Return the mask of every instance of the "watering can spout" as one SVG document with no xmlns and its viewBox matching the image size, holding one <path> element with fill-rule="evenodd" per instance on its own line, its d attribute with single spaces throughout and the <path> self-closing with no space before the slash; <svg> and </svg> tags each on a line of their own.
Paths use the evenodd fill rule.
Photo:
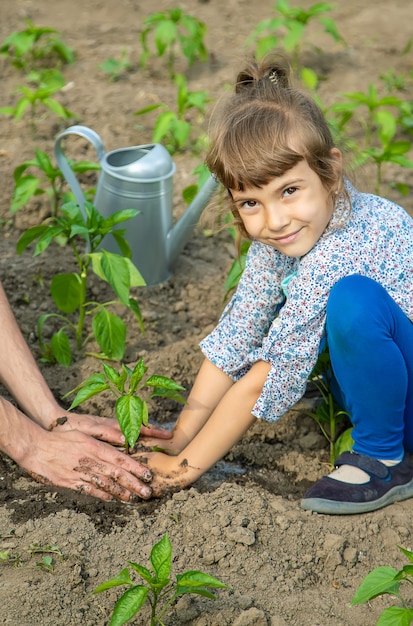
<svg viewBox="0 0 413 626">
<path fill-rule="evenodd" d="M 194 199 L 188 207 L 185 212 L 167 234 L 166 242 L 168 265 L 173 267 L 182 249 L 185 245 L 190 237 L 203 211 L 207 205 L 218 186 L 217 180 L 211 175 L 204 184 Z"/>
</svg>

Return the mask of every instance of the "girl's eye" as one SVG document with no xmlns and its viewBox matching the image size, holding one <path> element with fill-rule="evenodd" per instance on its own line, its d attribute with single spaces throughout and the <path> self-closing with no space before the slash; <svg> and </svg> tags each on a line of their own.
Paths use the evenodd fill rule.
<svg viewBox="0 0 413 626">
<path fill-rule="evenodd" d="M 257 205 L 256 201 L 252 200 L 248 200 L 240 203 L 239 208 L 242 209 L 251 209 L 256 207 Z"/>
<path fill-rule="evenodd" d="M 295 187 L 289 187 L 285 189 L 283 193 L 285 194 L 283 195 L 289 196 L 293 195 L 297 190 L 297 188 Z"/>
</svg>

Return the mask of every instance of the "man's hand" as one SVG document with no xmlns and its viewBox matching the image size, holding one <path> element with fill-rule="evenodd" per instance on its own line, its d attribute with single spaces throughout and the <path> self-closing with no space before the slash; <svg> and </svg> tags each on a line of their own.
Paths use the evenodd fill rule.
<svg viewBox="0 0 413 626">
<path fill-rule="evenodd" d="M 117 445 L 124 445 L 125 440 L 118 423 L 116 419 L 102 417 L 86 414 L 80 414 L 69 412 L 61 411 L 61 417 L 57 418 L 48 429 L 57 432 L 64 432 L 76 430 L 95 438 L 104 441 Z M 171 438 L 171 433 L 164 429 L 150 425 L 148 427 L 142 426 L 141 431 L 142 437 L 152 437 L 164 440 Z"/>
<path fill-rule="evenodd" d="M 20 466 L 37 481 L 47 484 L 70 488 L 107 501 L 115 498 L 129 503 L 134 495 L 147 499 L 152 493 L 150 485 L 146 484 L 151 480 L 152 476 L 148 468 L 139 463 L 120 450 L 77 430 L 57 431 L 48 432 L 37 427 L 31 452 L 20 462 Z"/>
</svg>

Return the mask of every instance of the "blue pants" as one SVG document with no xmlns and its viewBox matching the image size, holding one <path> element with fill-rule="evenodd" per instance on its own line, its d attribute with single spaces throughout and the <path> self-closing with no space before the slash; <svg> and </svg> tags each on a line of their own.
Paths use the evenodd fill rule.
<svg viewBox="0 0 413 626">
<path fill-rule="evenodd" d="M 331 290 L 327 306 L 326 329 L 327 339 L 334 376 L 339 388 L 338 402 L 350 415 L 353 426 L 354 451 L 382 460 L 402 460 L 405 450 L 413 452 L 413 324 L 381 285 L 366 277 L 359 275 L 351 275 L 339 280 Z"/>
</svg>

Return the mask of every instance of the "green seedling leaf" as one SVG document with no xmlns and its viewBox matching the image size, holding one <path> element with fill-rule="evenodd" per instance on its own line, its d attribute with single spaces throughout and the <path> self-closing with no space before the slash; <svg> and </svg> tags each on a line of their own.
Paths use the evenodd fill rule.
<svg viewBox="0 0 413 626">
<path fill-rule="evenodd" d="M 388 566 L 381 566 L 371 571 L 363 580 L 353 597 L 351 601 L 352 606 L 366 602 L 382 594 L 398 594 L 400 585 L 400 581 L 395 581 L 395 577 L 397 574 L 397 570 Z"/>
<path fill-rule="evenodd" d="M 156 544 L 152 548 L 150 556 L 150 560 L 156 575 L 157 581 L 162 581 L 169 578 L 171 571 L 171 567 L 172 547 L 167 532 L 162 539 Z"/>
<path fill-rule="evenodd" d="M 17 254 L 21 254 L 28 246 L 41 236 L 47 231 L 48 227 L 47 225 L 39 225 L 30 228 L 22 234 L 18 240 L 16 247 Z"/>
<path fill-rule="evenodd" d="M 137 585 L 126 591 L 117 602 L 114 609 L 109 626 L 121 626 L 130 620 L 141 608 L 145 602 L 149 591 L 144 585 Z"/>
<path fill-rule="evenodd" d="M 10 210 L 11 214 L 14 214 L 32 198 L 37 193 L 44 193 L 40 188 L 40 178 L 30 175 L 19 178 L 14 190 Z"/>
<path fill-rule="evenodd" d="M 128 564 L 147 582 L 151 585 L 151 586 L 156 585 L 157 581 L 153 576 L 149 569 L 141 565 L 134 562 L 128 561 Z"/>
<path fill-rule="evenodd" d="M 413 552 L 404 548 L 400 546 L 398 546 L 399 550 L 407 557 L 409 561 L 413 563 Z"/>
<path fill-rule="evenodd" d="M 131 373 L 129 385 L 129 393 L 133 393 L 137 390 L 138 386 L 146 372 L 148 368 L 145 365 L 143 359 L 140 359 L 136 364 L 134 368 Z"/>
<path fill-rule="evenodd" d="M 81 388 L 77 392 L 75 398 L 68 409 L 71 410 L 92 397 L 109 389 L 110 389 L 109 384 L 104 381 L 103 375 L 98 374 L 91 377 L 83 383 Z M 77 390 L 73 390 L 67 393 L 64 397 L 72 393 Z M 97 379 L 101 376 L 102 380 Z"/>
<path fill-rule="evenodd" d="M 104 250 L 101 257 L 101 267 L 106 279 L 122 302 L 127 306 L 129 305 L 130 273 L 127 265 L 125 259 L 121 256 L 110 253 Z"/>
<path fill-rule="evenodd" d="M 52 279 L 50 288 L 52 297 L 57 307 L 63 312 L 69 314 L 79 309 L 84 299 L 83 292 L 84 287 L 80 276 L 75 273 L 70 273 L 66 274 L 56 274 Z"/>
<path fill-rule="evenodd" d="M 133 585 L 133 582 L 130 576 L 128 568 L 124 568 L 116 577 L 109 580 L 105 582 L 96 588 L 93 592 L 95 595 L 102 592 L 115 587 L 127 584 L 128 585 Z"/>
<path fill-rule="evenodd" d="M 197 570 L 191 570 L 182 574 L 178 574 L 176 578 L 177 578 L 178 587 L 189 588 L 207 587 L 216 588 L 227 588 L 227 585 L 226 585 L 217 579 L 209 575 Z"/>
<path fill-rule="evenodd" d="M 140 329 L 140 330 L 143 334 L 145 330 L 144 325 L 142 314 L 140 309 L 139 304 L 134 298 L 130 298 L 129 301 L 129 307 L 130 309 L 134 314 L 138 322 Z"/>
<path fill-rule="evenodd" d="M 103 362 L 103 366 L 105 374 L 107 378 L 120 392 L 124 392 L 124 385 L 127 379 L 128 374 L 127 370 L 123 367 L 120 373 L 119 373 L 111 366 Z"/>
<path fill-rule="evenodd" d="M 137 396 L 126 395 L 117 399 L 116 404 L 116 414 L 121 430 L 125 437 L 130 447 L 133 448 L 139 436 L 143 422 L 144 416 L 144 402 Z"/>
<path fill-rule="evenodd" d="M 52 336 L 51 343 L 51 349 L 54 356 L 58 364 L 68 367 L 72 361 L 72 356 L 70 344 L 69 339 L 67 335 L 62 328 Z"/>
<path fill-rule="evenodd" d="M 377 621 L 376 626 L 411 626 L 413 619 L 413 610 L 406 608 L 393 606 L 385 609 Z"/>
<path fill-rule="evenodd" d="M 92 323 L 92 327 L 95 338 L 104 355 L 111 359 L 118 361 L 122 359 L 125 351 L 126 343 L 126 326 L 122 319 L 109 311 L 104 307 L 94 316 Z"/>
</svg>

